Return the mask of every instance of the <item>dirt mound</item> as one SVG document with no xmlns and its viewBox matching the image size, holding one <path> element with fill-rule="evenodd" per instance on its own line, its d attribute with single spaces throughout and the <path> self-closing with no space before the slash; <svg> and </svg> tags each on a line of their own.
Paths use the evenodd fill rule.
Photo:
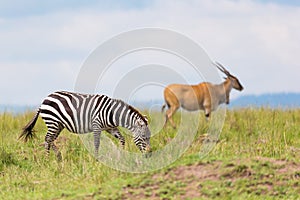
<svg viewBox="0 0 300 200">
<path fill-rule="evenodd" d="M 217 161 L 205 163 L 198 163 L 187 166 L 180 166 L 155 174 L 136 185 L 128 185 L 123 187 L 122 198 L 127 199 L 185 199 L 196 198 L 239 197 L 240 194 L 246 194 L 252 196 L 262 196 L 264 195 L 276 197 L 286 197 L 290 195 L 294 198 L 294 195 L 300 194 L 300 164 L 289 161 L 271 159 L 267 158 L 258 158 L 254 159 L 235 160 L 226 162 Z"/>
</svg>

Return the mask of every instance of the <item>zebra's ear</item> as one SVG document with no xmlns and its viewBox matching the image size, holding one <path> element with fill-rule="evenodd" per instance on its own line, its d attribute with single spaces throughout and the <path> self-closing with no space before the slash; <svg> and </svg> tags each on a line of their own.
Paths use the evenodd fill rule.
<svg viewBox="0 0 300 200">
<path fill-rule="evenodd" d="M 147 115 L 143 115 L 143 116 L 147 123 L 149 122 L 149 120 Z"/>
</svg>

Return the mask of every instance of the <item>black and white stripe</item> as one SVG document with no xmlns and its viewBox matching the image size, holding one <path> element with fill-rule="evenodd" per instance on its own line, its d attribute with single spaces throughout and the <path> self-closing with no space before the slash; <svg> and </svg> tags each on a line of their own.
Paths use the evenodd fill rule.
<svg viewBox="0 0 300 200">
<path fill-rule="evenodd" d="M 94 133 L 95 154 L 97 157 L 100 141 L 100 137 L 101 131 L 105 130 L 120 140 L 119 141 L 124 148 L 125 142 L 124 137 L 122 136 L 117 127 L 121 126 L 130 130 L 133 134 L 135 143 L 142 152 L 150 150 L 150 133 L 147 121 L 145 117 L 139 113 L 136 109 L 120 100 L 110 98 L 104 95 L 100 95 L 82 94 L 63 91 L 58 91 L 47 96 L 39 108 L 35 116 L 25 127 L 20 137 L 25 139 L 25 141 L 33 135 L 32 130 L 37 119 L 40 114 L 46 124 L 48 131 L 45 137 L 46 144 L 45 147 L 48 154 L 51 147 L 56 153 L 59 159 L 61 157 L 60 153 L 54 144 L 54 140 L 57 138 L 61 131 L 65 128 L 74 133 L 81 134 L 92 132 Z"/>
</svg>

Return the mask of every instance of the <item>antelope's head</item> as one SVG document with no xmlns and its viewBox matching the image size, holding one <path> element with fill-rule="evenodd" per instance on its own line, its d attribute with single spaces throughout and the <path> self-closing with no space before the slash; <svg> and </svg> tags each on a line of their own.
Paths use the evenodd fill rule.
<svg viewBox="0 0 300 200">
<path fill-rule="evenodd" d="M 239 81 L 237 77 L 236 77 L 231 74 L 230 73 L 228 70 L 226 70 L 224 66 L 217 62 L 214 63 L 217 68 L 227 76 L 227 78 L 225 79 L 230 80 L 231 84 L 233 88 L 239 91 L 242 91 L 243 89 L 243 87 Z"/>
</svg>

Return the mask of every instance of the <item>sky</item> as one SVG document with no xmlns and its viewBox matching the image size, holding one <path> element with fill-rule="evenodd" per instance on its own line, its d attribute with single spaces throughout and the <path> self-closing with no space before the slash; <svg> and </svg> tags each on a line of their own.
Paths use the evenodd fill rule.
<svg viewBox="0 0 300 200">
<path fill-rule="evenodd" d="M 300 3 L 296 0 L 242 0 L 184 0 L 158 0 L 150 1 L 142 0 L 124 1 L 120 0 L 112 1 L 105 0 L 95 1 L 65 1 L 11 0 L 0 2 L 0 104 L 23 105 L 38 105 L 48 94 L 57 90 L 74 90 L 76 79 L 84 62 L 97 47 L 114 36 L 124 32 L 147 27 L 153 27 L 175 31 L 188 37 L 197 43 L 206 51 L 210 58 L 223 64 L 233 75 L 237 76 L 245 88 L 242 92 L 232 91 L 232 97 L 236 98 L 242 95 L 287 92 L 300 92 L 299 80 L 300 68 L 299 58 L 300 54 Z M 119 65 L 130 66 L 140 66 L 151 62 L 160 64 L 165 62 L 169 65 L 184 65 L 183 61 L 161 52 L 145 52 L 130 55 L 114 64 L 115 71 L 111 72 L 111 76 L 117 76 Z M 162 93 L 154 90 L 148 95 L 153 99 L 162 99 Z M 192 72 L 186 76 L 190 83 L 196 84 L 202 81 L 194 78 Z M 97 85 L 96 93 L 107 92 L 107 85 Z M 110 85 L 108 76 L 106 84 Z M 163 78 L 168 75 L 159 75 Z"/>
</svg>

